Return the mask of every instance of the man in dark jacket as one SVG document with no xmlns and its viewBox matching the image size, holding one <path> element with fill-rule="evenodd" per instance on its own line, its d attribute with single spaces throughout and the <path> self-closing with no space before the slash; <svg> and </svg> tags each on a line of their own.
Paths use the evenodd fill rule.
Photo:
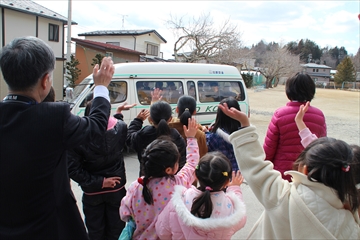
<svg viewBox="0 0 360 240">
<path fill-rule="evenodd" d="M 94 66 L 93 77 L 95 86 L 93 103 L 90 116 L 82 118 L 71 114 L 69 103 L 42 102 L 49 93 L 53 81 L 52 76 L 55 65 L 55 56 L 50 47 L 40 39 L 33 37 L 24 37 L 15 39 L 3 48 L 0 57 L 0 65 L 3 76 L 8 86 L 9 93 L 0 104 L 0 239 L 87 239 L 87 233 L 70 187 L 67 169 L 67 151 L 77 145 L 94 139 L 105 132 L 110 111 L 110 105 L 107 87 L 110 82 L 114 72 L 114 67 L 111 58 L 104 58 L 99 71 L 99 65 Z"/>
<path fill-rule="evenodd" d="M 69 166 L 69 176 L 80 185 L 83 191 L 83 195 L 82 199 L 85 218 L 85 223 L 91 240 L 103 239 L 110 240 L 117 240 L 122 230 L 125 226 L 125 222 L 121 221 L 119 211 L 121 199 L 126 195 L 126 188 L 125 190 L 126 178 L 123 151 L 127 134 L 127 125 L 123 121 L 122 110 L 127 110 L 137 104 L 127 105 L 125 103 L 118 107 L 116 114 L 109 118 L 107 130 L 104 135 L 91 142 L 79 146 L 69 152 L 68 160 Z M 85 116 L 89 116 L 92 100 L 87 105 L 85 111 Z"/>
</svg>

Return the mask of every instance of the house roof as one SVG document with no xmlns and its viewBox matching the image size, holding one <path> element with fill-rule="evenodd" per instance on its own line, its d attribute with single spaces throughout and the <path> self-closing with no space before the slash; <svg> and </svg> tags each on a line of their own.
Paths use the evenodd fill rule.
<svg viewBox="0 0 360 240">
<path fill-rule="evenodd" d="M 55 20 L 60 21 L 67 24 L 68 19 L 60 14 L 57 13 L 32 1 L 28 0 L 1 0 L 0 3 L 0 7 L 9 9 L 25 13 L 42 17 Z M 72 25 L 77 25 L 77 23 L 73 21 L 72 20 Z"/>
<path fill-rule="evenodd" d="M 71 40 L 76 42 L 77 44 L 94 48 L 102 50 L 108 50 L 124 52 L 130 53 L 138 55 L 145 55 L 145 53 L 122 47 L 110 44 L 108 44 L 100 42 L 88 40 L 75 38 L 71 38 Z"/>
<path fill-rule="evenodd" d="M 160 58 L 156 57 L 152 57 L 140 56 L 140 62 L 174 62 L 171 60 L 167 60 Z"/>
<path fill-rule="evenodd" d="M 313 63 L 309 63 L 305 64 L 302 64 L 303 67 L 312 68 L 320 68 L 331 69 L 331 67 L 325 65 L 321 65 Z"/>
<path fill-rule="evenodd" d="M 164 43 L 168 43 L 167 42 L 156 30 L 98 30 L 100 31 L 95 31 L 83 33 L 78 34 L 78 36 L 102 36 L 106 35 L 125 36 L 144 35 L 144 34 L 153 33 L 157 35 Z"/>
</svg>

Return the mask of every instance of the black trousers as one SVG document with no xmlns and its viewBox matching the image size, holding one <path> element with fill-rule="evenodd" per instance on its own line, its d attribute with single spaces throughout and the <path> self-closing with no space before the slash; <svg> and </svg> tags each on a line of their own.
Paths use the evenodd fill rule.
<svg viewBox="0 0 360 240">
<path fill-rule="evenodd" d="M 119 213 L 119 209 L 122 197 L 123 198 L 126 194 L 125 186 L 124 188 L 116 192 L 111 193 L 107 193 L 95 195 L 89 195 L 83 194 L 82 202 L 83 204 L 83 210 L 85 217 L 85 224 L 87 228 L 90 240 L 118 240 L 120 234 L 125 226 L 125 222 L 121 221 Z"/>
</svg>

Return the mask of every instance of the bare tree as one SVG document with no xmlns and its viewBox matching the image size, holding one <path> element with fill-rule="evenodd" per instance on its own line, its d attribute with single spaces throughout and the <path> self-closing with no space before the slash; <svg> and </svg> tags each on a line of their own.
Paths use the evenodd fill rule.
<svg viewBox="0 0 360 240">
<path fill-rule="evenodd" d="M 182 57 L 188 62 L 196 62 L 200 60 L 206 60 L 208 63 L 211 59 L 215 62 L 217 56 L 217 61 L 223 60 L 230 61 L 230 57 L 229 53 L 235 53 L 234 49 L 237 49 L 241 47 L 240 34 L 237 30 L 237 26 L 232 25 L 229 19 L 224 22 L 219 28 L 216 28 L 210 14 L 205 15 L 203 14 L 197 18 L 193 17 L 185 24 L 185 17 L 178 18 L 170 15 L 170 20 L 167 21 L 167 24 L 174 34 L 177 39 L 174 45 L 174 51 L 175 61 L 179 61 L 179 54 L 180 50 L 183 50 Z M 184 48 L 185 49 L 189 49 L 190 54 L 184 54 Z M 231 48 L 234 51 L 230 51 Z"/>
<path fill-rule="evenodd" d="M 354 65 L 355 69 L 356 72 L 360 72 L 360 48 L 359 48 L 355 56 L 351 57 L 351 59 Z"/>
<path fill-rule="evenodd" d="M 278 46 L 266 51 L 262 59 L 262 63 L 260 66 L 259 71 L 266 79 L 266 88 L 272 88 L 272 81 L 275 79 L 274 87 L 276 87 L 279 81 L 280 77 L 288 77 L 294 74 L 300 70 L 300 66 L 299 55 L 294 55 L 290 54 L 286 47 Z"/>
</svg>

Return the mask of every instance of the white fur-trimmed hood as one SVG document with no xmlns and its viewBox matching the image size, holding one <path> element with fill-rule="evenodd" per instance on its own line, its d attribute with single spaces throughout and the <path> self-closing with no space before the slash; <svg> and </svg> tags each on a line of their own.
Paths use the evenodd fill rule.
<svg viewBox="0 0 360 240">
<path fill-rule="evenodd" d="M 234 213 L 228 216 L 220 218 L 209 218 L 205 219 L 199 218 L 191 214 L 191 213 L 187 208 L 182 198 L 182 193 L 187 189 L 183 186 L 177 185 L 174 190 L 171 201 L 178 216 L 186 226 L 198 228 L 204 230 L 209 230 L 219 228 L 228 228 L 233 226 L 239 223 L 243 218 L 246 214 L 246 209 L 245 205 L 241 199 L 235 193 L 231 192 L 226 193 L 228 197 L 232 200 L 233 204 L 235 210 Z"/>
</svg>

